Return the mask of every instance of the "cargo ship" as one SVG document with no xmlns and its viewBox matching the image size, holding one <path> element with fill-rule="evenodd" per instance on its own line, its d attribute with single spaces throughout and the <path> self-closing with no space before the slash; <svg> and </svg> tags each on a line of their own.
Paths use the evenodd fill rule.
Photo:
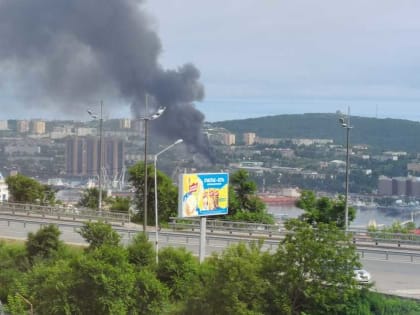
<svg viewBox="0 0 420 315">
<path fill-rule="evenodd" d="M 266 204 L 269 205 L 294 205 L 298 197 L 289 196 L 285 196 L 272 194 L 266 194 L 262 193 L 257 196 Z"/>
</svg>

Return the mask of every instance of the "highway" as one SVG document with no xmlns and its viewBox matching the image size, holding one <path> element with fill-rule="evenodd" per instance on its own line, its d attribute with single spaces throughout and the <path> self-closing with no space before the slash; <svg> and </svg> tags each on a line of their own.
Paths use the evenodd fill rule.
<svg viewBox="0 0 420 315">
<path fill-rule="evenodd" d="M 420 264 L 418 263 L 391 261 L 386 261 L 378 259 L 362 259 L 363 267 L 370 272 L 375 283 L 375 288 L 378 292 L 412 298 L 420 299 Z"/>
<path fill-rule="evenodd" d="M 365 269 L 370 272 L 375 283 L 375 289 L 379 292 L 413 298 L 420 299 L 420 249 L 415 250 L 409 249 L 399 249 L 395 246 L 387 247 L 361 245 L 357 247 L 361 255 L 361 261 Z M 61 239 L 67 243 L 80 245 L 86 244 L 77 231 L 84 223 L 76 221 L 67 221 L 0 214 L 0 238 L 19 239 L 24 240 L 29 232 L 36 232 L 44 224 L 56 223 L 62 232 Z M 159 235 L 159 247 L 172 246 L 183 246 L 194 253 L 198 254 L 199 240 L 199 232 L 162 230 Z M 214 252 L 221 252 L 227 245 L 243 241 L 250 241 L 254 239 L 247 234 L 239 235 L 233 235 L 220 232 L 216 233 L 207 233 L 207 254 Z M 140 226 L 133 224 L 127 224 L 123 226 L 117 225 L 113 228 L 121 235 L 123 244 L 128 244 L 133 236 L 141 230 Z M 267 239 L 263 245 L 263 250 L 275 251 L 279 240 Z M 148 232 L 150 241 L 155 242 L 154 227 L 150 227 Z"/>
</svg>

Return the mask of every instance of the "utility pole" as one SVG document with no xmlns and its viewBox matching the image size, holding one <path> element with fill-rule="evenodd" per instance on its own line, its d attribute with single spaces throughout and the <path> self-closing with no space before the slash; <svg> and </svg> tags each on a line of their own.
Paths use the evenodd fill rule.
<svg viewBox="0 0 420 315">
<path fill-rule="evenodd" d="M 99 190 L 98 205 L 98 212 L 102 213 L 102 190 L 103 174 L 102 170 L 103 158 L 103 103 L 101 99 L 100 104 L 99 126 L 99 149 L 98 170 L 97 168 L 98 174 L 98 186 Z M 89 109 L 87 111 L 88 115 L 89 114 L 92 119 L 96 120 L 98 119 L 98 115 Z"/>
<path fill-rule="evenodd" d="M 347 234 L 349 227 L 348 210 L 348 206 L 349 184 L 349 165 L 350 161 L 349 158 L 350 154 L 349 149 L 349 140 L 350 130 L 352 127 L 350 123 L 350 107 L 348 107 L 347 117 L 345 119 L 340 117 L 339 121 L 342 127 L 346 129 L 346 172 L 345 177 L 346 175 L 345 182 L 345 230 L 346 234 Z"/>
<path fill-rule="evenodd" d="M 99 130 L 100 134 L 99 141 L 99 151 L 100 149 L 99 158 L 99 179 L 98 184 L 99 190 L 98 209 L 101 214 L 102 212 L 102 184 L 103 178 L 102 180 L 103 171 L 102 173 L 103 155 L 103 103 L 101 99 L 100 106 L 100 111 Z"/>
<path fill-rule="evenodd" d="M 147 225 L 147 194 L 148 177 L 147 166 L 147 142 L 148 124 L 148 120 L 147 116 L 148 112 L 148 96 L 146 93 L 145 98 L 145 103 L 146 113 L 144 121 L 144 136 L 145 134 L 144 143 L 144 188 L 143 190 L 144 194 L 143 199 L 144 197 L 144 207 L 143 226 L 143 232 L 146 233 Z"/>
<path fill-rule="evenodd" d="M 147 188 L 148 182 L 147 159 L 147 150 L 148 128 L 148 121 L 154 120 L 160 117 L 166 109 L 166 107 L 159 107 L 156 112 L 151 115 L 148 115 L 148 96 L 146 93 L 145 99 L 145 103 L 146 111 L 145 116 L 141 117 L 142 120 L 144 120 L 144 132 L 145 136 L 144 141 L 144 187 L 143 191 L 144 195 L 144 205 L 143 228 L 143 232 L 146 233 L 147 225 L 147 216 L 148 212 L 147 197 L 148 193 Z"/>
</svg>

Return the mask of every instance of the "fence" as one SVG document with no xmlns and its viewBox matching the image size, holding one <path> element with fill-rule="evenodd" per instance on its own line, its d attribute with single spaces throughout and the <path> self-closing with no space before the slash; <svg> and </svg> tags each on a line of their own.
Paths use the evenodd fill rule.
<svg viewBox="0 0 420 315">
<path fill-rule="evenodd" d="M 128 214 L 115 212 L 106 211 L 98 212 L 99 211 L 83 208 L 76 208 L 57 206 L 43 206 L 31 204 L 12 203 L 2 202 L 0 205 L 0 214 L 8 214 L 34 217 L 38 217 L 61 220 L 86 221 L 103 221 L 111 223 L 118 223 L 123 225 L 129 222 L 130 218 Z"/>
</svg>

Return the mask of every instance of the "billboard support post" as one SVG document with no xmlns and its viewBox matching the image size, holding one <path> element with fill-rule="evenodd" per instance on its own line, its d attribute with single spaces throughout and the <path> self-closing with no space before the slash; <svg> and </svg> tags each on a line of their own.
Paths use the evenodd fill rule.
<svg viewBox="0 0 420 315">
<path fill-rule="evenodd" d="M 206 218 L 207 217 L 203 216 L 201 217 L 200 218 L 200 239 L 199 256 L 199 260 L 201 264 L 204 261 L 206 253 Z"/>
</svg>

